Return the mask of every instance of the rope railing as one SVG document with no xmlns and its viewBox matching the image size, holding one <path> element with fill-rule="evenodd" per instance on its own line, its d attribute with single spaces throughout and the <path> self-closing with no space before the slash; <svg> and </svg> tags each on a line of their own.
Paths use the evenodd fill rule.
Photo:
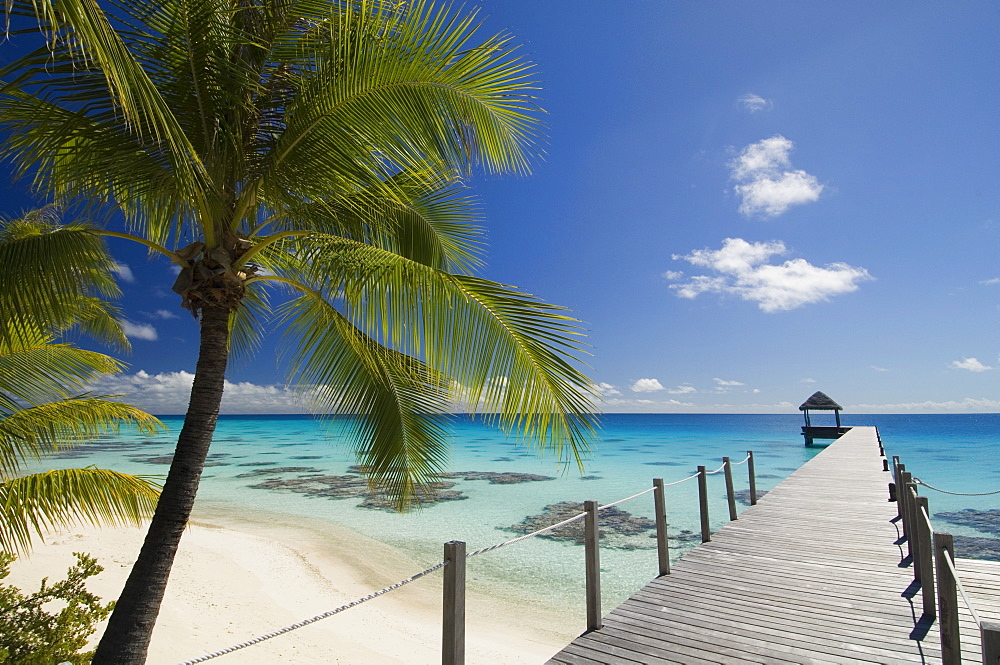
<svg viewBox="0 0 1000 665">
<path fill-rule="evenodd" d="M 194 665 L 259 643 L 287 633 L 329 617 L 378 597 L 412 582 L 444 567 L 447 562 L 442 562 L 405 579 L 334 609 L 246 641 L 193 659 L 181 662 L 177 665 Z"/>
<path fill-rule="evenodd" d="M 610 503 L 600 506 L 594 501 L 585 502 L 586 510 L 561 521 L 520 536 L 465 554 L 464 543 L 453 541 L 445 544 L 445 560 L 400 581 L 333 609 L 234 645 L 181 662 L 177 665 L 195 665 L 252 646 L 330 617 L 386 594 L 441 569 L 445 569 L 445 651 L 448 651 L 449 621 L 448 613 L 452 611 L 451 623 L 464 620 L 464 594 L 465 562 L 469 559 L 539 536 L 582 519 L 586 519 L 588 631 L 600 627 L 600 610 L 597 513 L 601 511 L 655 492 L 657 543 L 660 575 L 669 574 L 669 560 L 663 489 L 701 477 L 699 490 L 704 540 L 709 539 L 705 531 L 708 522 L 707 497 L 704 482 L 706 476 L 727 471 L 727 497 L 730 503 L 730 519 L 736 519 L 734 494 L 729 470 L 733 464 L 725 457 L 723 465 L 709 473 L 699 466 L 699 472 L 670 483 L 663 483 L 661 479 L 654 479 L 653 487 Z M 735 465 L 750 462 L 749 475 L 751 504 L 757 503 L 751 450 L 746 457 Z M 457 593 L 462 595 L 461 602 L 448 599 Z M 462 590 L 456 591 L 454 580 L 461 580 Z M 456 644 L 454 648 L 464 650 L 464 643 Z M 448 658 L 445 653 L 444 662 L 461 662 Z M 456 632 L 464 635 L 464 630 Z"/>
<path fill-rule="evenodd" d="M 990 492 L 976 493 L 964 493 L 949 491 L 935 487 L 918 478 L 914 477 L 913 480 L 916 484 L 924 486 L 935 491 L 950 495 L 961 496 L 987 496 L 1000 494 L 1000 490 Z"/>
<path fill-rule="evenodd" d="M 943 493 L 961 496 L 988 496 L 999 492 L 977 493 L 964 493 L 941 490 L 912 476 L 899 461 L 898 456 L 893 456 L 894 487 L 902 491 L 897 491 L 899 514 L 903 521 L 904 534 L 912 559 L 915 581 L 920 583 L 924 602 L 924 615 L 938 619 L 942 665 L 957 665 L 962 662 L 958 608 L 959 595 L 979 630 L 983 662 L 1000 663 L 1000 624 L 981 619 L 964 586 L 955 564 L 954 537 L 950 533 L 935 530 L 930 515 L 926 497 L 917 495 L 917 487 L 924 486 Z"/>
<path fill-rule="evenodd" d="M 696 473 L 680 480 L 669 483 L 666 483 L 662 486 L 667 487 L 681 484 L 695 478 L 699 477 L 700 473 Z"/>
<path fill-rule="evenodd" d="M 982 623 L 962 584 L 961 579 L 950 556 L 945 556 L 943 558 L 954 578 L 957 589 L 977 626 L 981 626 Z M 930 530 L 934 532 L 933 524 L 926 510 L 921 507 L 919 511 L 923 518 L 925 523 Z"/>
<path fill-rule="evenodd" d="M 581 513 L 557 523 L 543 528 L 531 533 L 490 546 L 481 549 L 468 554 L 466 558 L 470 558 L 514 544 L 540 535 L 584 518 L 588 513 L 582 511 Z"/>
<path fill-rule="evenodd" d="M 748 454 L 744 459 L 739 462 L 731 462 L 731 465 L 734 466 L 741 465 L 748 462 L 752 457 L 752 454 Z"/>
<path fill-rule="evenodd" d="M 648 489 L 633 495 L 608 504 L 603 505 L 598 507 L 598 510 L 604 510 L 618 505 L 629 501 L 649 493 L 656 491 L 657 488 L 655 486 Z"/>
</svg>

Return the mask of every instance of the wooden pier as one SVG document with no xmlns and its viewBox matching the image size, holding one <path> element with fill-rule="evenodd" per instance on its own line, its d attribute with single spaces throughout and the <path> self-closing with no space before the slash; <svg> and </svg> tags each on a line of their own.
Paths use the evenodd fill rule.
<svg viewBox="0 0 1000 665">
<path fill-rule="evenodd" d="M 603 619 L 603 627 L 580 636 L 548 662 L 561 664 L 744 663 L 887 663 L 941 663 L 937 621 L 922 615 L 920 584 L 915 583 L 895 503 L 887 502 L 891 474 L 884 471 L 875 427 L 853 427 L 745 512 L 674 564 L 670 574 L 655 579 Z M 982 619 L 1000 618 L 1000 563 L 959 560 L 955 563 Z M 980 663 L 978 628 L 962 606 L 962 662 Z"/>
</svg>

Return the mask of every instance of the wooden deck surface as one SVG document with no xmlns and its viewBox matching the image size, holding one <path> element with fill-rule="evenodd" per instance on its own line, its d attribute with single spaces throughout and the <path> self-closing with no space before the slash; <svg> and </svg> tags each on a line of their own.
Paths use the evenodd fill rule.
<svg viewBox="0 0 1000 665">
<path fill-rule="evenodd" d="M 580 636 L 548 662 L 561 664 L 604 663 L 774 663 L 940 663 L 937 624 L 921 618 L 921 596 L 909 566 L 896 515 L 896 504 L 887 502 L 890 473 L 883 472 L 875 427 L 855 427 L 816 456 L 758 502 L 713 535 L 712 542 L 700 545 L 673 564 L 671 575 L 657 578 L 604 618 L 604 628 Z M 961 559 L 956 565 L 982 618 L 1000 620 L 1000 565 Z M 962 620 L 963 663 L 980 663 L 978 629 L 966 612 Z"/>
</svg>

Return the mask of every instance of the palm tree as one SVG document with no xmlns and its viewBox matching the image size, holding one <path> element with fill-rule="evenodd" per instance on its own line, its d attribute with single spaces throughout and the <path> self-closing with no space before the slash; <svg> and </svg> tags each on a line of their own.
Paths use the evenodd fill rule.
<svg viewBox="0 0 1000 665">
<path fill-rule="evenodd" d="M 389 493 L 402 509 L 422 493 L 446 461 L 446 415 L 459 404 L 489 414 L 494 421 L 562 459 L 579 462 L 593 437 L 592 384 L 572 363 L 580 348 L 578 324 L 563 309 L 501 284 L 476 277 L 482 241 L 476 204 L 463 190 L 465 178 L 477 165 L 493 172 L 527 172 L 538 124 L 530 65 L 517 57 L 506 34 L 479 39 L 476 14 L 459 15 L 421 0 L 405 3 L 358 0 L 120 0 L 103 20 L 90 3 L 49 0 L 41 17 L 53 28 L 45 45 L 0 72 L 0 125 L 7 135 L 4 153 L 41 190 L 60 199 L 81 199 L 97 207 L 114 202 L 125 218 L 125 231 L 101 229 L 94 233 L 137 241 L 181 267 L 174 289 L 200 324 L 200 348 L 188 411 L 150 530 L 93 662 L 142 663 L 178 543 L 189 517 L 218 414 L 229 355 L 252 352 L 266 327 L 282 326 L 291 380 L 306 389 L 317 412 L 355 415 L 354 444 L 374 489 Z M 33 11 L 34 3 L 13 3 L 14 10 Z M 118 31 L 98 29 L 101 20 Z"/>
<path fill-rule="evenodd" d="M 100 239 L 81 228 L 67 227 L 52 230 L 53 210 L 44 209 L 0 225 L 0 265 L 7 265 L 12 256 L 23 254 L 45 258 L 48 265 L 27 282 L 8 272 L 0 278 L 0 310 L 6 314 L 0 321 L 0 552 L 19 553 L 30 550 L 33 533 L 41 537 L 46 530 L 83 521 L 95 523 L 136 523 L 153 513 L 159 487 L 147 479 L 93 467 L 19 475 L 25 464 L 130 424 L 149 434 L 163 429 L 158 420 L 133 406 L 84 392 L 88 384 L 102 375 L 121 371 L 122 364 L 108 356 L 54 341 L 54 335 L 77 323 L 107 341 L 127 346 L 109 305 L 96 294 L 110 286 L 111 259 L 99 251 Z M 62 286 L 51 299 L 44 297 L 51 286 Z M 55 281 L 46 278 L 48 271 L 59 273 Z M 50 269 L 65 256 L 57 272 Z"/>
</svg>

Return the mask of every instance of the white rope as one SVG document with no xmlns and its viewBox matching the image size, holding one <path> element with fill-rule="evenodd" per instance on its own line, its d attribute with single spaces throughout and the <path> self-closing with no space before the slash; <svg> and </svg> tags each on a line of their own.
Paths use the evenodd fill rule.
<svg viewBox="0 0 1000 665">
<path fill-rule="evenodd" d="M 956 586 L 960 593 L 975 622 L 979 625 L 980 621 L 976 612 L 968 598 L 962 585 L 960 577 L 953 563 L 951 556 L 945 554 L 944 558 L 951 571 L 956 582 Z M 920 511 L 932 533 L 934 530 L 930 518 L 926 510 L 921 505 Z"/>
<path fill-rule="evenodd" d="M 724 469 L 726 465 L 727 464 L 723 463 L 724 464 L 714 471 L 706 472 L 706 475 L 711 475 L 719 473 L 724 470 Z"/>
<path fill-rule="evenodd" d="M 956 583 L 957 588 L 972 616 L 977 625 L 981 625 L 979 618 L 967 596 L 965 591 L 962 585 L 961 580 L 954 566 L 951 556 L 945 554 L 944 558 L 952 573 Z"/>
<path fill-rule="evenodd" d="M 680 484 L 687 481 L 697 477 L 701 474 L 697 473 L 692 475 L 678 481 L 673 482 L 664 484 L 664 487 L 667 487 Z"/>
<path fill-rule="evenodd" d="M 599 507 L 598 510 L 603 510 L 631 500 L 639 497 L 656 490 L 656 486 L 653 487 L 631 496 Z"/>
<path fill-rule="evenodd" d="M 189 660 L 177 664 L 180 665 L 194 665 L 256 644 L 289 632 L 334 615 L 392 591 L 435 571 L 445 566 L 447 562 L 442 562 L 408 578 L 366 596 L 324 613 L 232 646 Z M 586 511 L 564 520 L 530 533 L 466 554 L 467 559 L 523 541 L 576 521 L 586 516 Z M 655 486 L 639 493 L 600 507 L 599 511 L 639 497 L 655 490 Z M 663 487 L 677 485 L 697 477 L 699 472 L 680 480 L 664 484 Z M 718 470 L 707 472 L 709 476 L 718 473 L 726 467 L 724 463 Z M 745 462 L 751 457 L 749 456 L 738 464 Z"/>
<path fill-rule="evenodd" d="M 466 559 L 470 558 L 534 537 L 575 521 L 586 516 L 587 512 L 583 512 L 560 522 L 543 528 L 531 533 L 503 542 L 467 554 Z"/>
<path fill-rule="evenodd" d="M 936 491 L 947 494 L 961 496 L 986 496 L 1000 494 L 1000 490 L 982 493 L 963 493 L 953 492 L 937 488 L 917 478 L 912 478 L 912 481 L 917 484 L 922 485 Z"/>
<path fill-rule="evenodd" d="M 931 533 L 935 532 L 932 524 L 929 516 L 925 508 L 921 505 L 920 511 L 923 516 L 928 527 Z"/>
<path fill-rule="evenodd" d="M 441 562 L 432 567 L 394 584 L 337 608 L 313 617 L 246 641 L 178 664 L 179 665 L 192 665 L 212 659 L 250 646 L 316 622 L 334 615 L 375 598 L 405 585 L 437 570 L 445 566 L 447 562 Z"/>
<path fill-rule="evenodd" d="M 741 465 L 747 462 L 751 459 L 752 455 L 753 454 L 748 454 L 742 461 L 738 462 L 730 462 L 731 466 Z"/>
</svg>

